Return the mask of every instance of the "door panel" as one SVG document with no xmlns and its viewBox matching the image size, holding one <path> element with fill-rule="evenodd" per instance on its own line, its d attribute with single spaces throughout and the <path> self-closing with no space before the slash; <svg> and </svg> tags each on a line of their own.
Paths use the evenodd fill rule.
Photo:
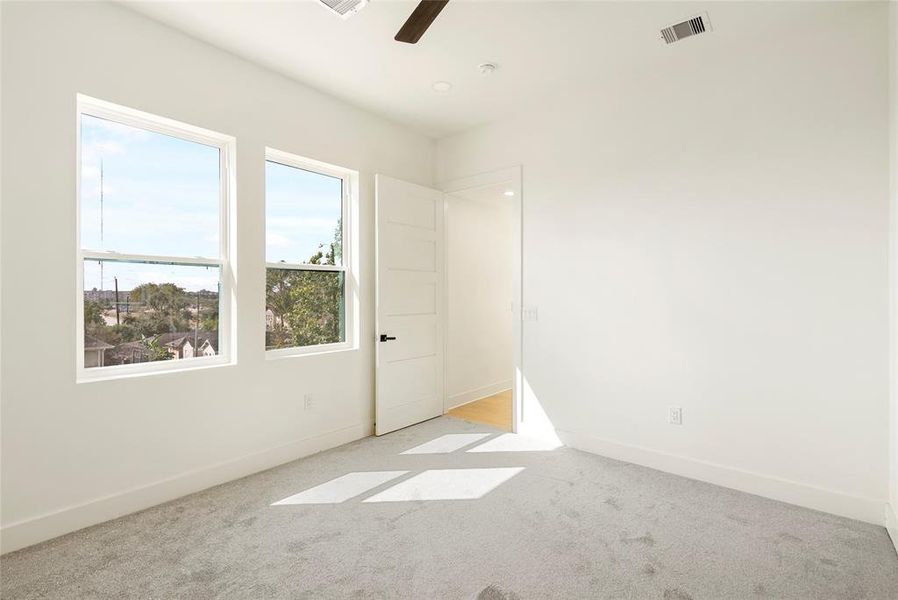
<svg viewBox="0 0 898 600">
<path fill-rule="evenodd" d="M 426 405 L 426 401 L 432 393 L 432 388 L 437 382 L 437 371 L 435 362 L 432 357 L 425 357 L 398 361 L 392 364 L 390 368 L 383 373 L 382 382 L 385 386 L 389 386 L 391 393 L 379 399 L 381 409 L 390 410 L 412 404 L 419 404 Z M 423 418 L 431 418 L 438 415 L 429 414 Z M 410 425 L 419 421 L 411 421 Z M 381 430 L 379 434 L 386 433 Z"/>
<path fill-rule="evenodd" d="M 421 231 L 434 231 L 432 230 L 423 230 L 417 231 L 406 226 L 398 226 L 391 224 L 387 227 L 393 230 L 393 235 L 383 240 L 383 244 L 379 249 L 383 260 L 390 265 L 390 272 L 407 271 L 430 273 L 435 272 L 437 250 L 435 240 L 431 239 L 421 239 Z"/>
<path fill-rule="evenodd" d="M 426 277 L 416 280 L 403 274 L 400 278 L 403 284 L 401 290 L 396 284 L 396 277 L 388 273 L 382 286 L 383 294 L 380 299 L 382 303 L 383 313 L 387 316 L 394 316 L 418 314 L 435 314 L 437 309 L 437 289 L 435 283 Z"/>
<path fill-rule="evenodd" d="M 375 432 L 380 435 L 442 414 L 443 402 L 443 245 L 443 192 L 383 176 L 376 175 L 376 322 L 377 326 Z"/>
</svg>

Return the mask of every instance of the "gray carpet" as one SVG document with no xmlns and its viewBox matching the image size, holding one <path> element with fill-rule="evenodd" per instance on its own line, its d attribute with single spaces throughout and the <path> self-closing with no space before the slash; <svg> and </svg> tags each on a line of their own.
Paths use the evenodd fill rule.
<svg viewBox="0 0 898 600">
<path fill-rule="evenodd" d="M 898 559 L 883 528 L 808 510 L 572 450 L 467 452 L 483 443 L 502 444 L 497 430 L 444 417 L 377 439 L 369 438 L 2 557 L 2 598 L 34 598 L 445 598 L 502 600 L 540 598 L 654 598 L 670 600 L 764 598 L 898 599 Z M 489 433 L 483 440 L 448 437 L 469 445 L 449 453 L 400 454 L 443 434 Z M 370 490 L 336 504 L 288 504 L 350 494 L 359 477 L 377 479 Z M 320 488 L 296 499 L 294 495 L 347 474 L 375 471 L 402 471 L 378 476 L 350 475 L 338 489 Z"/>
</svg>

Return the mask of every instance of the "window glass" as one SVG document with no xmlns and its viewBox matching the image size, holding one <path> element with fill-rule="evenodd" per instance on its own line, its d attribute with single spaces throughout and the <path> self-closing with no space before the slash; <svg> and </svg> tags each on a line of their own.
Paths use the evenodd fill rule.
<svg viewBox="0 0 898 600">
<path fill-rule="evenodd" d="M 219 222 L 220 203 L 219 148 L 198 143 L 88 115 L 81 115 L 81 245 L 83 249 L 104 250 L 148 255 L 218 257 L 220 253 Z"/>
<path fill-rule="evenodd" d="M 266 350 L 301 348 L 337 344 L 347 341 L 346 326 L 347 303 L 346 285 L 344 208 L 343 203 L 345 179 L 268 159 L 266 166 L 266 255 L 268 264 L 266 294 Z"/>
<path fill-rule="evenodd" d="M 282 262 L 296 264 L 342 264 L 342 179 L 319 173 L 281 164 L 267 160 L 266 169 L 266 260 L 270 263 Z"/>
<path fill-rule="evenodd" d="M 80 246 L 82 286 L 83 367 L 88 369 L 212 357 L 221 354 L 222 287 L 225 260 L 223 244 L 221 158 L 230 143 L 224 135 L 219 147 L 205 142 L 216 135 L 172 122 L 91 101 L 80 117 L 81 130 L 80 201 Z M 88 114 L 95 111 L 105 117 Z"/>
<path fill-rule="evenodd" d="M 345 317 L 344 294 L 345 276 L 344 272 L 282 269 L 267 269 L 266 349 L 274 349 L 338 343 L 345 341 Z"/>
<path fill-rule="evenodd" d="M 220 271 L 219 267 L 172 265 L 93 260 L 85 259 L 84 264 L 84 286 L 85 368 L 215 356 L 219 348 L 219 291 Z"/>
</svg>

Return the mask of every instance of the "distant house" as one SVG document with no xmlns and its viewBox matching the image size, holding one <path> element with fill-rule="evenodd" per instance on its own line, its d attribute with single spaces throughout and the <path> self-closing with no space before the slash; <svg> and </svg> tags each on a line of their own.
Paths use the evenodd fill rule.
<svg viewBox="0 0 898 600">
<path fill-rule="evenodd" d="M 216 355 L 217 334 L 213 332 L 204 332 L 177 332 L 162 334 L 156 338 L 160 346 L 164 347 L 174 359 L 184 359 L 202 356 L 212 356 Z"/>
<path fill-rule="evenodd" d="M 97 367 L 103 367 L 106 363 L 106 351 L 114 348 L 114 346 L 109 344 L 98 338 L 85 334 L 84 343 L 84 365 L 86 368 Z"/>
<path fill-rule="evenodd" d="M 188 332 L 182 331 L 162 334 L 140 341 L 124 342 L 113 347 L 108 345 L 104 364 L 109 365 L 131 364 L 147 362 L 151 360 L 151 353 L 147 346 L 148 342 L 154 342 L 167 351 L 172 360 L 176 360 L 204 356 L 215 356 L 217 352 L 217 332 L 213 331 Z M 85 350 L 85 363 L 87 364 L 87 344 Z"/>
<path fill-rule="evenodd" d="M 209 339 L 205 339 L 197 351 L 197 356 L 215 356 L 217 353 L 214 347 Z"/>
<path fill-rule="evenodd" d="M 175 359 L 181 359 L 192 358 L 195 356 L 194 347 L 191 343 L 188 336 L 183 336 L 164 344 L 164 346 L 173 357 Z"/>
<path fill-rule="evenodd" d="M 269 308 L 270 309 L 266 309 L 265 317 L 266 321 L 266 329 L 269 330 L 273 329 L 275 320 L 275 316 L 273 311 Z"/>
<path fill-rule="evenodd" d="M 123 343 L 116 346 L 111 352 L 107 364 L 112 364 L 116 365 L 123 364 L 132 364 L 146 362 L 149 360 L 149 354 L 147 349 L 143 342 L 139 341 L 132 341 Z"/>
</svg>

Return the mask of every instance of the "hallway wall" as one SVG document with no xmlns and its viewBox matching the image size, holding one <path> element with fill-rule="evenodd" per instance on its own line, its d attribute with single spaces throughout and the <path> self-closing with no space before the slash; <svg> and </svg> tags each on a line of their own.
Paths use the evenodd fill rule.
<svg viewBox="0 0 898 600">
<path fill-rule="evenodd" d="M 505 187 L 501 185 L 448 195 L 447 214 L 448 297 L 447 409 L 510 388 L 512 384 L 512 200 L 502 195 Z"/>
</svg>

